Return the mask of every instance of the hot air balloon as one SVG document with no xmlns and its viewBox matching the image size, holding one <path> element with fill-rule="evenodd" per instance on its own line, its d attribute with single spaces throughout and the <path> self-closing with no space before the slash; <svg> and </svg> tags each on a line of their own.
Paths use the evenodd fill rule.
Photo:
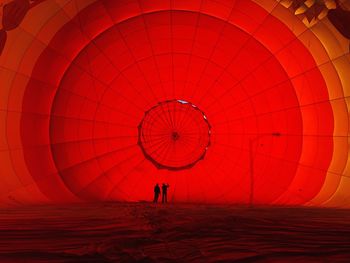
<svg viewBox="0 0 350 263">
<path fill-rule="evenodd" d="M 169 201 L 177 202 L 305 205 L 346 207 L 350 206 L 348 159 L 349 48 L 344 18 L 349 4 L 342 2 L 342 9 L 329 10 L 328 16 L 319 17 L 315 23 L 306 25 L 293 9 L 287 8 L 275 0 L 175 0 L 118 0 L 66 1 L 56 0 L 37 5 L 28 12 L 29 4 L 20 5 L 20 12 L 8 19 L 4 11 L 2 38 L 9 29 L 13 29 L 7 39 L 6 50 L 0 58 L 1 113 L 0 124 L 2 177 L 0 203 L 10 205 L 16 203 L 57 203 L 83 201 L 135 201 L 151 199 L 150 193 L 157 182 L 169 182 Z"/>
</svg>

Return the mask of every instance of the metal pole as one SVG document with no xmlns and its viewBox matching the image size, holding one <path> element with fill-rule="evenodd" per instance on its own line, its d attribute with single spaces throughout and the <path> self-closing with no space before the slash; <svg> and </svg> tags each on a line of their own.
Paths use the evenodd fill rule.
<svg viewBox="0 0 350 263">
<path fill-rule="evenodd" d="M 253 139 L 250 139 L 249 142 L 249 149 L 250 167 L 250 194 L 249 203 L 250 207 L 252 207 L 254 203 L 254 166 L 253 157 L 254 159 L 253 152 Z"/>
<path fill-rule="evenodd" d="M 249 151 L 250 175 L 250 192 L 249 203 L 250 207 L 253 207 L 254 203 L 254 162 L 253 145 L 254 141 L 258 141 L 261 137 L 266 136 L 272 136 L 277 137 L 281 136 L 281 133 L 278 132 L 274 132 L 274 133 L 257 136 L 257 137 L 253 139 L 249 139 Z"/>
</svg>

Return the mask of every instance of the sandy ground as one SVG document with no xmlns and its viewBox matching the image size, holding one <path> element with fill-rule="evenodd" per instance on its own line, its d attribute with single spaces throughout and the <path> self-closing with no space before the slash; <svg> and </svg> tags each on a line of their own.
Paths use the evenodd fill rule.
<svg viewBox="0 0 350 263">
<path fill-rule="evenodd" d="M 280 208 L 262 207 L 252 208 L 232 206 L 179 204 L 155 205 L 147 203 L 102 203 L 98 204 L 61 206 L 47 206 L 6 209 L 0 209 L 0 262 L 151 262 L 350 262 L 350 210 L 302 208 Z"/>
</svg>

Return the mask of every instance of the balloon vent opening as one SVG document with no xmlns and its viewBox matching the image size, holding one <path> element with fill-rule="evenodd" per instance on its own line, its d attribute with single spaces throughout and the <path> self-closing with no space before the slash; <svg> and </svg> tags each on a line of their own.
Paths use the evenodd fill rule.
<svg viewBox="0 0 350 263">
<path fill-rule="evenodd" d="M 138 127 L 138 143 L 145 157 L 155 165 L 158 169 L 179 170 L 192 168 L 198 162 L 204 158 L 210 145 L 211 127 L 205 113 L 192 103 L 182 100 L 167 100 L 159 103 L 146 111 Z"/>
</svg>

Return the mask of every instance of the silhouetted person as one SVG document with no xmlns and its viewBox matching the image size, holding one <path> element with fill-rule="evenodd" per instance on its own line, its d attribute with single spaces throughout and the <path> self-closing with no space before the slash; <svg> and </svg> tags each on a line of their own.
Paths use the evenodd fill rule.
<svg viewBox="0 0 350 263">
<path fill-rule="evenodd" d="M 167 184 L 163 183 L 162 188 L 162 203 L 167 203 L 167 191 L 169 187 L 169 184 Z"/>
<path fill-rule="evenodd" d="M 158 199 L 161 191 L 159 186 L 158 183 L 157 183 L 154 188 L 154 198 L 153 202 L 156 203 L 158 202 Z"/>
</svg>

